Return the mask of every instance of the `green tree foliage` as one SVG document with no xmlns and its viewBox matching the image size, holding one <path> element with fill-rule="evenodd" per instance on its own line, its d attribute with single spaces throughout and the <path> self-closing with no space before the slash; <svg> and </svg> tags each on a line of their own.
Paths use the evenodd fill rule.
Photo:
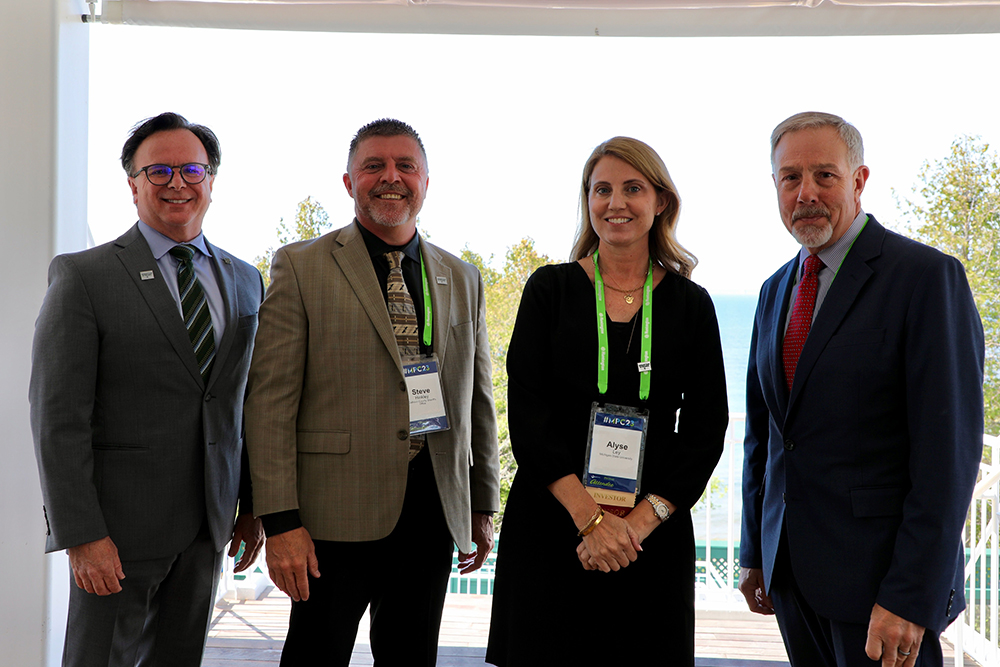
<svg viewBox="0 0 1000 667">
<path fill-rule="evenodd" d="M 962 136 L 954 140 L 948 157 L 923 164 L 917 184 L 912 187 L 913 199 L 897 200 L 898 206 L 907 218 L 906 230 L 909 235 L 959 259 L 964 265 L 984 327 L 986 340 L 985 406 L 987 434 L 1000 434 L 1000 157 L 979 137 Z"/>
<path fill-rule="evenodd" d="M 491 359 L 493 367 L 493 392 L 496 405 L 501 465 L 501 499 L 504 506 L 517 467 L 511 451 L 507 414 L 507 387 L 506 354 L 516 317 L 524 284 L 533 271 L 542 266 L 553 263 L 549 257 L 536 251 L 534 241 L 525 237 L 507 250 L 502 268 L 498 270 L 490 266 L 493 256 L 486 259 L 466 247 L 461 254 L 462 259 L 474 265 L 480 270 L 484 283 L 487 325 L 491 349 Z M 498 529 L 502 521 L 502 511 L 494 518 Z"/>
<path fill-rule="evenodd" d="M 279 247 L 293 242 L 311 239 L 320 236 L 330 230 L 331 226 L 328 220 L 328 214 L 319 202 L 314 200 L 310 196 L 299 202 L 293 223 L 291 227 L 281 217 L 276 231 Z M 254 263 L 264 278 L 265 287 L 269 287 L 271 262 L 276 248 L 272 246 L 262 255 L 255 258 Z"/>
</svg>

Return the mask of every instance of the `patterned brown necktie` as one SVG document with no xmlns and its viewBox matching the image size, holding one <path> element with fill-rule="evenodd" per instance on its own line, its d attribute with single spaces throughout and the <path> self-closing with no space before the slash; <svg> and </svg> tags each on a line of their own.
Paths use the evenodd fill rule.
<svg viewBox="0 0 1000 667">
<path fill-rule="evenodd" d="M 419 327 L 414 304 L 404 280 L 401 267 L 403 256 L 402 250 L 384 253 L 390 269 L 387 281 L 388 310 L 398 349 L 401 359 L 419 356 L 420 352 L 418 331 Z M 423 436 L 416 436 L 410 439 L 409 459 L 412 460 L 425 444 Z"/>
<path fill-rule="evenodd" d="M 824 265 L 817 255 L 811 253 L 804 262 L 803 275 L 798 288 L 791 316 L 784 340 L 783 347 L 783 358 L 787 386 L 790 392 L 798 361 L 811 327 L 818 286 L 818 274 Z"/>
<path fill-rule="evenodd" d="M 195 274 L 193 263 L 195 248 L 187 243 L 170 248 L 169 253 L 178 260 L 178 285 L 184 321 L 194 350 L 196 360 L 204 382 L 208 381 L 215 355 L 214 331 L 206 294 Z"/>
</svg>

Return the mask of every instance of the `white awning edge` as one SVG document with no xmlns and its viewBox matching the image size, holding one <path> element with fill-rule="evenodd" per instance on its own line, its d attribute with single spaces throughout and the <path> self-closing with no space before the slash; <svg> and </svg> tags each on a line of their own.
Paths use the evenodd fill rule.
<svg viewBox="0 0 1000 667">
<path fill-rule="evenodd" d="M 867 3 L 863 6 L 825 2 L 814 8 L 800 6 L 694 9 L 633 9 L 627 10 L 512 8 L 477 6 L 374 4 L 320 4 L 207 2 L 183 0 L 102 0 L 101 22 L 134 25 L 341 32 L 566 36 L 794 36 L 1000 33 L 1000 9 L 996 6 L 973 5 L 917 6 L 871 6 L 869 0 L 838 0 Z"/>
</svg>

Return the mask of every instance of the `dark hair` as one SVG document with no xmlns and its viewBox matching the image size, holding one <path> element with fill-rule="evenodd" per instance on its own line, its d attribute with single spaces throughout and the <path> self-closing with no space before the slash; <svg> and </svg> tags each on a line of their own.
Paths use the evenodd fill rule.
<svg viewBox="0 0 1000 667">
<path fill-rule="evenodd" d="M 386 137 L 403 136 L 411 138 L 418 144 L 426 167 L 427 161 L 426 152 L 422 142 L 416 131 L 408 124 L 398 120 L 389 118 L 383 118 L 371 122 L 359 129 L 350 143 L 347 168 L 350 173 L 350 165 L 360 142 L 371 137 L 380 136 Z"/>
<path fill-rule="evenodd" d="M 133 127 L 123 147 L 121 155 L 121 162 L 124 169 L 130 177 L 135 175 L 136 170 L 133 160 L 136 152 L 143 141 L 154 134 L 163 131 L 182 129 L 189 130 L 200 140 L 204 147 L 209 161 L 209 174 L 217 173 L 221 160 L 221 148 L 218 138 L 211 129 L 202 125 L 189 123 L 183 116 L 172 112 L 166 112 L 157 116 L 145 119 Z"/>
</svg>

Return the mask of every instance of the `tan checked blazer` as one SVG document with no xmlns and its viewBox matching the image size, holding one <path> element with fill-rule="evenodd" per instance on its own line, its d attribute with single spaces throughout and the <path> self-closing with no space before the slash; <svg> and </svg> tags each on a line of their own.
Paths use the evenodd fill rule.
<svg viewBox="0 0 1000 667">
<path fill-rule="evenodd" d="M 401 512 L 407 477 L 409 406 L 404 376 L 384 298 L 360 232 L 353 224 L 316 239 L 286 246 L 276 253 L 272 266 L 272 282 L 260 311 L 260 323 L 250 373 L 250 389 L 245 411 L 255 510 L 260 515 L 298 508 L 303 524 L 315 540 L 368 541 L 384 538 L 394 527 Z M 427 443 L 446 519 L 456 544 L 464 552 L 471 551 L 471 510 L 499 510 L 498 451 L 482 279 L 474 267 L 420 239 L 433 307 L 433 347 L 438 356 L 451 431 L 428 435 Z"/>
</svg>

